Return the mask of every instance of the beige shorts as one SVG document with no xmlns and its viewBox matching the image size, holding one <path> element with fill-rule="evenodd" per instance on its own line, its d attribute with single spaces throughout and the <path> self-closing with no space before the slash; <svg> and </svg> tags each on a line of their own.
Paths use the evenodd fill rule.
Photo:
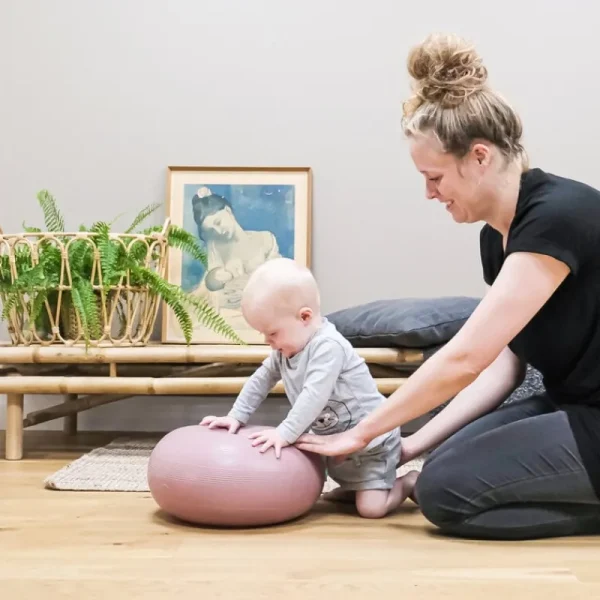
<svg viewBox="0 0 600 600">
<path fill-rule="evenodd" d="M 332 458 L 328 457 L 326 463 L 328 475 L 343 489 L 352 491 L 378 489 L 391 489 L 395 483 L 397 477 L 396 473 L 400 459 L 401 445 L 401 438 L 400 429 L 394 429 L 384 441 L 371 449 L 358 452 L 346 458 L 344 462 L 335 464 Z"/>
</svg>

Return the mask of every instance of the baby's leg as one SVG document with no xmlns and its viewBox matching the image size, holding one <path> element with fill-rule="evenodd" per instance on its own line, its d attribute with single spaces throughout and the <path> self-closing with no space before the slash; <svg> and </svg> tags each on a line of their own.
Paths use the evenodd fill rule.
<svg viewBox="0 0 600 600">
<path fill-rule="evenodd" d="M 390 489 L 372 489 L 358 490 L 356 493 L 356 507 L 359 514 L 365 518 L 381 518 L 388 514 L 397 508 L 412 494 L 416 480 L 419 474 L 418 471 L 411 471 L 405 475 L 396 479 L 394 486 Z"/>
<path fill-rule="evenodd" d="M 335 502 L 354 503 L 361 516 L 369 518 L 380 518 L 392 511 L 413 494 L 413 490 L 419 473 L 414 470 L 397 479 L 396 474 L 401 442 L 400 431 L 396 429 L 378 447 L 347 457 L 343 462 L 327 459 L 328 474 L 341 486 L 324 495 L 324 499 Z"/>
<path fill-rule="evenodd" d="M 347 490 L 339 487 L 323 494 L 323 499 L 327 501 L 346 504 L 347 503 L 354 504 L 356 495 L 356 492 L 353 490 Z"/>
</svg>

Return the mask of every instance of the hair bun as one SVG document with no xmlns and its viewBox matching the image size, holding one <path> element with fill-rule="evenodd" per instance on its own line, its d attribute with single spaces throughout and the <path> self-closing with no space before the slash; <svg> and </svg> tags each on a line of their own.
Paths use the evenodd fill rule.
<svg viewBox="0 0 600 600">
<path fill-rule="evenodd" d="M 417 98 L 413 99 L 413 104 L 420 104 L 425 101 L 439 104 L 443 108 L 449 108 L 457 106 L 467 97 L 485 87 L 488 73 L 474 47 L 458 36 L 437 34 L 429 36 L 424 42 L 411 50 L 408 57 L 408 71 L 414 82 L 414 90 Z"/>
</svg>

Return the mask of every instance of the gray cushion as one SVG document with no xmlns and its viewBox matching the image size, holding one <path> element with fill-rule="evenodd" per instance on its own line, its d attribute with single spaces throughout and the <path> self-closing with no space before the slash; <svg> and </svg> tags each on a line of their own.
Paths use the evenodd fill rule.
<svg viewBox="0 0 600 600">
<path fill-rule="evenodd" d="M 520 386 L 516 388 L 506 400 L 505 403 L 509 404 L 513 402 L 524 400 L 532 396 L 544 394 L 546 390 L 543 380 L 542 374 L 536 369 L 530 365 L 527 365 L 525 376 L 523 381 Z"/>
<path fill-rule="evenodd" d="M 350 342 L 354 347 L 389 347 L 422 348 L 434 347 L 442 345 L 452 338 L 462 326 L 479 303 L 481 299 L 461 296 L 435 298 L 406 298 L 375 301 L 332 312 L 326 316 Z"/>
</svg>

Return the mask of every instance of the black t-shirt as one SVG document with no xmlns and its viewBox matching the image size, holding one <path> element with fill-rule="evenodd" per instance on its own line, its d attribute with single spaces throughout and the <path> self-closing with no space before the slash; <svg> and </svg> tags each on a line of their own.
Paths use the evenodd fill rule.
<svg viewBox="0 0 600 600">
<path fill-rule="evenodd" d="M 505 252 L 501 234 L 488 225 L 483 226 L 480 237 L 481 257 L 485 282 L 491 285 L 497 276 L 507 255 L 514 252 L 529 252 L 549 255 L 567 264 L 571 272 L 553 295 L 508 346 L 523 361 L 530 364 L 541 372 L 549 397 L 567 412 L 575 438 L 597 493 L 600 498 L 600 191 L 585 184 L 544 172 L 536 168 L 525 172 L 522 176 L 515 217 L 510 227 Z"/>
</svg>

